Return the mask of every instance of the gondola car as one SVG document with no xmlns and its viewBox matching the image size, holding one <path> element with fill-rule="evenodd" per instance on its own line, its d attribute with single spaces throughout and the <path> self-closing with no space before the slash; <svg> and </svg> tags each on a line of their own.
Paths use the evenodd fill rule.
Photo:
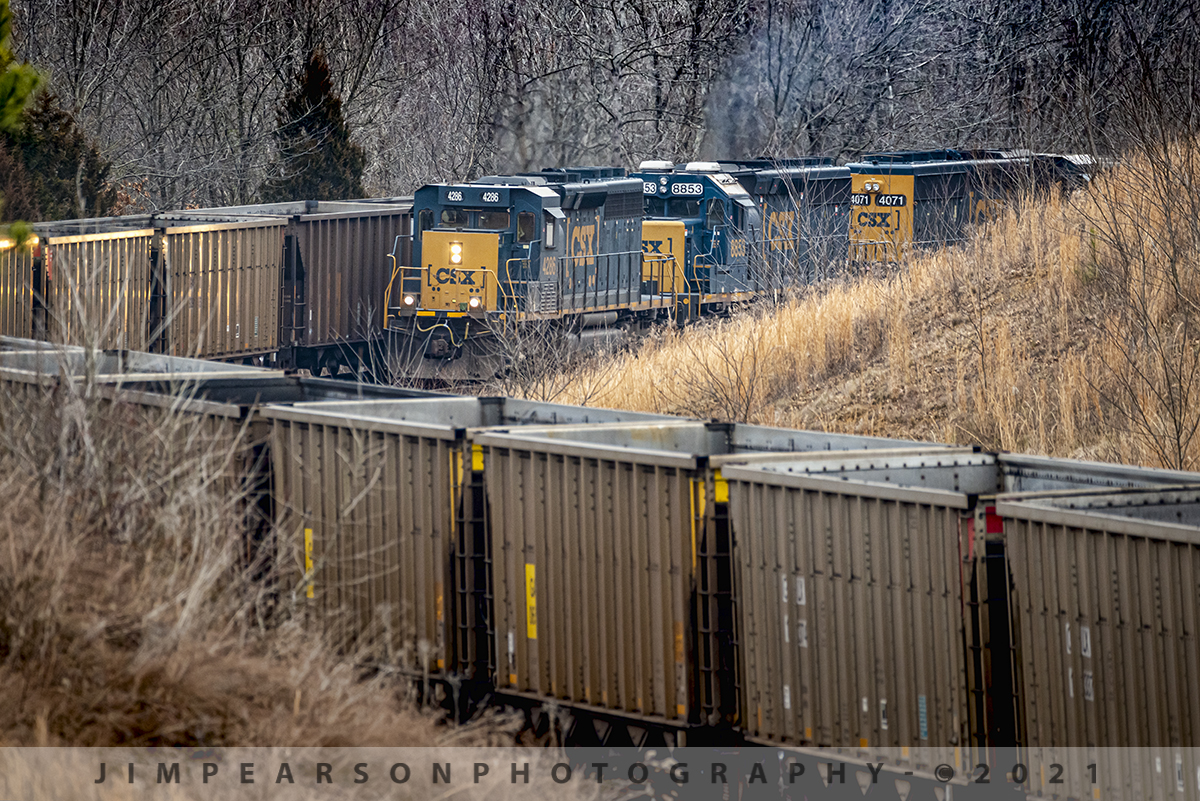
<svg viewBox="0 0 1200 801">
<path fill-rule="evenodd" d="M 342 201 L 309 201 L 173 211 L 108 218 L 36 223 L 32 248 L 0 247 L 0 335 L 110 348 L 132 348 L 171 355 L 235 361 L 338 374 L 346 366 L 360 376 L 382 324 L 381 300 L 392 271 L 387 252 L 399 241 L 399 258 L 406 262 L 411 203 L 409 197 Z"/>
</svg>

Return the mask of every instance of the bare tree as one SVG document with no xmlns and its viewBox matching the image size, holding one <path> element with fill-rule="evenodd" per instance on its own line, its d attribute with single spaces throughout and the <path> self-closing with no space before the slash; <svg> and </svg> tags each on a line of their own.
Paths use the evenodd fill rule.
<svg viewBox="0 0 1200 801">
<path fill-rule="evenodd" d="M 615 371 L 615 361 L 610 358 L 615 349 L 626 344 L 625 333 L 618 329 L 579 330 L 551 321 L 516 325 L 499 320 L 491 328 L 494 357 L 498 368 L 495 379 L 487 385 L 486 391 L 549 402 L 558 401 L 586 405 L 605 385 L 607 377 Z M 569 399 L 564 396 L 569 391 L 573 392 Z"/>
<path fill-rule="evenodd" d="M 52 89 L 114 164 L 113 175 L 144 208 L 250 202 L 273 155 L 274 108 L 305 55 L 318 44 L 326 51 L 353 136 L 368 152 L 365 186 L 374 195 L 401 195 L 426 182 L 584 162 L 630 164 L 655 156 L 681 160 L 768 155 L 848 155 L 881 148 L 1018 145 L 1038 150 L 1083 150 L 1090 144 L 1088 131 L 1119 132 L 1116 87 L 1144 61 L 1152 71 L 1176 72 L 1163 91 L 1187 93 L 1182 41 L 1200 27 L 1194 0 L 1158 0 L 1138 5 L 1034 0 L 869 0 L 865 5 L 811 0 L 576 0 L 524 3 L 501 0 L 446 5 L 428 0 L 210 0 L 127 0 L 116 4 L 71 0 L 14 0 L 16 54 L 47 69 Z"/>
<path fill-rule="evenodd" d="M 1091 265 L 1105 300 L 1105 318 L 1097 322 L 1113 358 L 1106 360 L 1109 382 L 1099 390 L 1127 427 L 1163 466 L 1193 470 L 1200 461 L 1200 269 L 1200 124 L 1196 114 L 1197 86 L 1172 86 L 1180 78 L 1192 82 L 1191 74 L 1157 70 L 1148 54 L 1142 57 L 1140 75 L 1122 88 L 1123 125 L 1107 134 L 1132 148 L 1123 158 L 1119 180 L 1099 180 L 1093 190 L 1094 201 L 1083 206 L 1091 240 Z M 1191 54 L 1200 55 L 1193 41 Z"/>
</svg>

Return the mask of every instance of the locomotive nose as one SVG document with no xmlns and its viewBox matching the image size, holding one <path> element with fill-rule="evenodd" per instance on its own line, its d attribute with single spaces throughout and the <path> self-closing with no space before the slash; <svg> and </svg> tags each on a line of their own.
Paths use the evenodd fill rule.
<svg viewBox="0 0 1200 801">
<path fill-rule="evenodd" d="M 498 234 L 431 230 L 424 233 L 422 248 L 424 283 L 422 294 L 422 308 L 426 310 L 454 312 L 474 312 L 496 308 L 497 275 L 500 241 Z"/>
</svg>

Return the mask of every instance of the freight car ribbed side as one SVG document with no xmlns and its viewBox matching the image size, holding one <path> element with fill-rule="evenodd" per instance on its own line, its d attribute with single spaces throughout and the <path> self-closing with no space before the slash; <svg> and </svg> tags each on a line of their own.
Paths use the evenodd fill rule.
<svg viewBox="0 0 1200 801">
<path fill-rule="evenodd" d="M 959 556 L 959 515 L 968 505 L 963 495 L 937 490 L 872 488 L 835 478 L 783 474 L 759 475 L 755 481 L 736 468 L 726 468 L 735 538 L 743 669 L 742 726 L 749 737 L 775 743 L 838 747 L 871 756 L 888 747 L 908 750 L 912 767 L 930 770 L 939 763 L 956 764 L 955 744 L 967 742 L 967 678 L 963 644 L 963 590 Z"/>
<path fill-rule="evenodd" d="M 271 445 L 283 594 L 305 618 L 337 647 L 363 650 L 418 674 L 441 671 L 446 664 L 445 593 L 454 516 L 451 502 L 453 462 L 459 457 L 454 429 L 413 426 L 379 420 L 357 422 L 318 412 L 272 408 L 264 411 L 271 424 Z"/>
<path fill-rule="evenodd" d="M 499 434 L 481 434 L 473 440 L 482 446 L 492 527 L 498 690 L 568 702 L 686 725 L 689 697 L 686 655 L 688 651 L 697 479 L 701 477 L 694 457 L 645 451 L 621 453 L 569 442 Z"/>
<path fill-rule="evenodd" d="M 385 292 L 394 270 L 390 256 L 399 236 L 401 262 L 405 264 L 411 243 L 411 204 L 365 206 L 355 211 L 302 215 L 293 224 L 305 273 L 306 310 L 302 312 L 304 331 L 303 344 L 312 346 L 370 339 L 382 332 Z"/>
<path fill-rule="evenodd" d="M 168 352 L 178 355 L 211 358 L 274 352 L 278 344 L 279 294 L 285 220 L 267 219 L 230 223 L 211 223 L 167 228 L 162 237 L 162 251 L 166 267 L 167 283 L 165 316 L 169 322 Z M 142 293 L 149 293 L 150 281 L 140 285 Z"/>
<path fill-rule="evenodd" d="M 47 338 L 52 342 L 108 348 L 148 349 L 150 251 L 154 235 L 152 228 L 72 236 L 56 236 L 42 240 L 44 289 L 42 294 L 47 312 Z"/>
<path fill-rule="evenodd" d="M 0 336 L 23 338 L 30 338 L 34 336 L 33 313 L 33 254 L 31 249 L 18 249 L 14 247 L 0 248 Z"/>
<path fill-rule="evenodd" d="M 1137 758 L 1140 751 L 1157 758 L 1179 798 L 1200 796 L 1195 748 L 1200 739 L 1200 555 L 1200 487 L 1184 489 L 1133 490 L 1068 498 L 999 499 L 996 512 L 1004 519 L 1004 536 L 1012 589 L 1027 742 L 1035 760 L 1066 765 L 1065 773 L 1080 797 L 1091 791 L 1085 759 L 1065 746 L 1113 746 L 1113 760 L 1099 760 L 1101 797 L 1122 797 L 1133 775 L 1149 768 L 1150 760 Z M 1035 793 L 1064 792 L 1039 780 L 1030 780 Z"/>
</svg>

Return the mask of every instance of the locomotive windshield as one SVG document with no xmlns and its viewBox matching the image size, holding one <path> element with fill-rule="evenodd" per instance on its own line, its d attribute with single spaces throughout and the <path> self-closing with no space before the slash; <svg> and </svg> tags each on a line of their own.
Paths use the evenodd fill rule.
<svg viewBox="0 0 1200 801">
<path fill-rule="evenodd" d="M 667 216 L 676 218 L 687 217 L 700 217 L 700 204 L 701 202 L 699 198 L 670 198 L 667 204 Z"/>
<path fill-rule="evenodd" d="M 441 224 L 450 226 L 467 227 L 469 224 L 469 215 L 466 210 L 457 208 L 444 208 L 441 213 Z"/>
<path fill-rule="evenodd" d="M 701 216 L 701 198 L 684 198 L 678 197 L 665 199 L 657 197 L 647 196 L 644 200 L 644 212 L 647 217 L 668 217 L 673 218 L 696 217 Z"/>
<path fill-rule="evenodd" d="M 444 208 L 441 213 L 440 219 L 441 225 L 446 227 L 469 228 L 488 230 L 508 230 L 511 220 L 509 211 L 504 209 L 489 209 L 483 210 L 456 208 Z"/>
<path fill-rule="evenodd" d="M 478 228 L 489 230 L 505 230 L 509 228 L 510 222 L 510 216 L 508 210 L 482 210 L 478 212 L 479 224 Z"/>
</svg>

